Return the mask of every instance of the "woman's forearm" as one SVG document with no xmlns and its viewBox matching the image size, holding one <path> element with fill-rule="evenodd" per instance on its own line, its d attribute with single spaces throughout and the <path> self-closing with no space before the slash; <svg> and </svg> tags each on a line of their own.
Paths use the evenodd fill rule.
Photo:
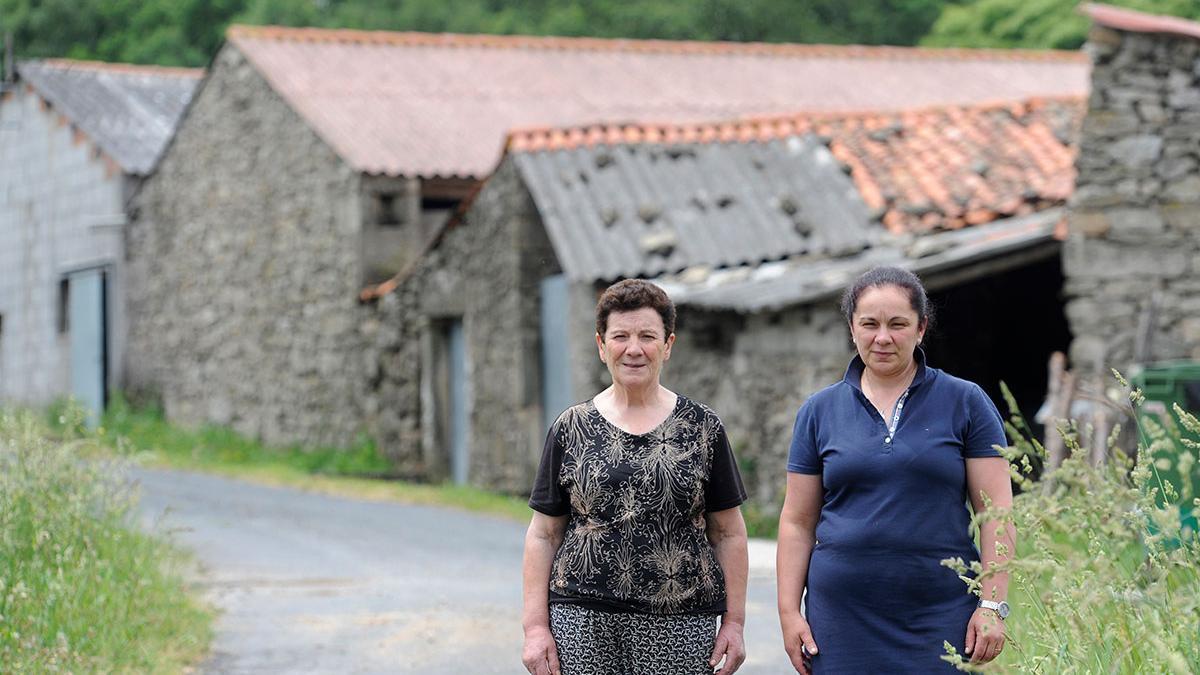
<svg viewBox="0 0 1200 675">
<path fill-rule="evenodd" d="M 800 613 L 801 600 L 806 583 L 809 564 L 815 541 L 815 529 L 783 518 L 780 524 L 777 547 L 777 595 L 778 609 L 780 616 Z"/>
<path fill-rule="evenodd" d="M 557 541 L 537 531 L 531 525 L 526 535 L 523 564 L 523 602 L 522 625 L 526 633 L 532 628 L 549 626 L 548 590 L 553 560 L 561 540 Z"/>
<path fill-rule="evenodd" d="M 723 622 L 745 625 L 745 607 L 748 570 L 747 537 L 743 518 L 738 510 L 735 518 L 727 518 L 728 522 L 709 536 L 717 560 L 721 567 L 725 579 L 727 602 Z"/>
<path fill-rule="evenodd" d="M 995 566 L 1009 560 L 1015 552 L 1016 537 L 1014 524 L 997 521 L 987 521 L 982 524 L 980 532 L 981 562 L 985 571 L 990 570 Z M 994 601 L 1007 600 L 1009 577 L 1008 572 L 1002 572 L 986 576 L 981 581 L 981 599 Z"/>
</svg>

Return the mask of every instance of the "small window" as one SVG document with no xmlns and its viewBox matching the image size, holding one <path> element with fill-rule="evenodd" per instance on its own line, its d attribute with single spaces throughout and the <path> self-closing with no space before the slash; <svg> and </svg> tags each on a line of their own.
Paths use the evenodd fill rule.
<svg viewBox="0 0 1200 675">
<path fill-rule="evenodd" d="M 376 225 L 387 227 L 394 227 L 402 225 L 404 221 L 402 210 L 403 201 L 398 194 L 390 192 L 381 192 L 374 195 L 374 221 Z"/>
<path fill-rule="evenodd" d="M 422 197 L 421 204 L 422 211 L 446 211 L 456 209 L 462 200 L 456 198 L 438 197 Z"/>
<path fill-rule="evenodd" d="M 59 281 L 58 292 L 58 305 L 57 326 L 59 334 L 66 334 L 69 330 L 69 300 L 70 288 L 69 279 L 65 277 Z"/>
</svg>

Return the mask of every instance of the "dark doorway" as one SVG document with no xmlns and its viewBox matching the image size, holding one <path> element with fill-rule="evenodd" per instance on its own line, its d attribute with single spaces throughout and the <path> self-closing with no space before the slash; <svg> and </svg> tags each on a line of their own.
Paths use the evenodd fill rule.
<svg viewBox="0 0 1200 675">
<path fill-rule="evenodd" d="M 929 364 L 979 384 L 993 400 L 1006 419 L 1010 413 L 1001 393 L 1000 382 L 1004 381 L 1012 392 L 1025 419 L 1040 437 L 1042 430 L 1032 421 L 1046 394 L 1048 359 L 1054 351 L 1067 351 L 1071 338 L 1062 301 L 1063 278 L 1060 258 L 1056 255 L 1044 260 L 931 293 L 937 318 L 934 331 L 926 337 L 925 346 Z"/>
</svg>

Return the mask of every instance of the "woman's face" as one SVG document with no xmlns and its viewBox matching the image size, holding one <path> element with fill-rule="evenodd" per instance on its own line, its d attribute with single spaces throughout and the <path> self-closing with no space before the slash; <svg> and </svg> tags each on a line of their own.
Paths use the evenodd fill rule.
<svg viewBox="0 0 1200 675">
<path fill-rule="evenodd" d="M 851 334 L 858 353 L 868 369 L 878 376 L 899 375 L 911 366 L 915 349 L 923 337 L 926 326 L 919 323 L 917 312 L 912 306 L 907 290 L 893 285 L 869 287 L 860 295 L 851 322 Z"/>
<path fill-rule="evenodd" d="M 625 387 L 634 388 L 658 385 L 662 366 L 669 358 L 675 335 L 666 335 L 662 319 L 657 311 L 649 306 L 630 311 L 615 311 L 609 314 L 605 336 L 596 335 L 596 339 L 600 357 L 607 367 L 615 384 Z"/>
</svg>

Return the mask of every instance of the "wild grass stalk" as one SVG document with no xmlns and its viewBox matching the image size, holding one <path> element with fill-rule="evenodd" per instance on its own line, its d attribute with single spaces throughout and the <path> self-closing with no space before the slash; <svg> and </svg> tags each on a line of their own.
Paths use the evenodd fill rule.
<svg viewBox="0 0 1200 675">
<path fill-rule="evenodd" d="M 1016 443 L 1003 451 L 1009 460 L 1012 478 L 1019 491 L 1011 510 L 991 509 L 974 517 L 975 528 L 990 520 L 1015 522 L 1018 532 L 1018 556 L 992 569 L 968 568 L 959 561 L 944 561 L 974 587 L 984 577 L 1006 571 L 1010 574 L 1009 601 L 1013 608 L 1007 628 L 1012 641 L 999 660 L 984 670 L 1041 673 L 1200 673 L 1200 539 L 1183 521 L 1200 511 L 1192 486 L 1200 480 L 1195 468 L 1196 437 L 1200 437 L 1200 420 L 1176 406 L 1177 429 L 1151 423 L 1146 430 L 1149 442 L 1129 453 L 1117 447 L 1118 429 L 1109 438 L 1109 462 L 1093 467 L 1079 441 L 1079 430 L 1069 423 L 1060 428 L 1071 456 L 1035 483 L 1035 467 L 1046 459 L 1044 450 L 1024 423 L 1006 390 L 1014 414 L 1008 428 Z M 1161 477 L 1160 471 L 1173 468 L 1182 481 L 1176 486 Z M 951 653 L 944 658 L 964 670 L 976 670 Z M 1129 400 L 1140 403 L 1140 392 L 1132 391 Z"/>
<path fill-rule="evenodd" d="M 204 654 L 209 640 L 210 616 L 187 595 L 179 571 L 183 560 L 164 540 L 142 533 L 133 521 L 134 495 L 118 467 L 98 456 L 96 438 L 88 435 L 51 439 L 44 421 L 28 412 L 0 411 L 0 671 L 16 673 L 71 672 L 178 672 Z M 60 428 L 79 429 L 79 419 L 64 412 Z"/>
</svg>

